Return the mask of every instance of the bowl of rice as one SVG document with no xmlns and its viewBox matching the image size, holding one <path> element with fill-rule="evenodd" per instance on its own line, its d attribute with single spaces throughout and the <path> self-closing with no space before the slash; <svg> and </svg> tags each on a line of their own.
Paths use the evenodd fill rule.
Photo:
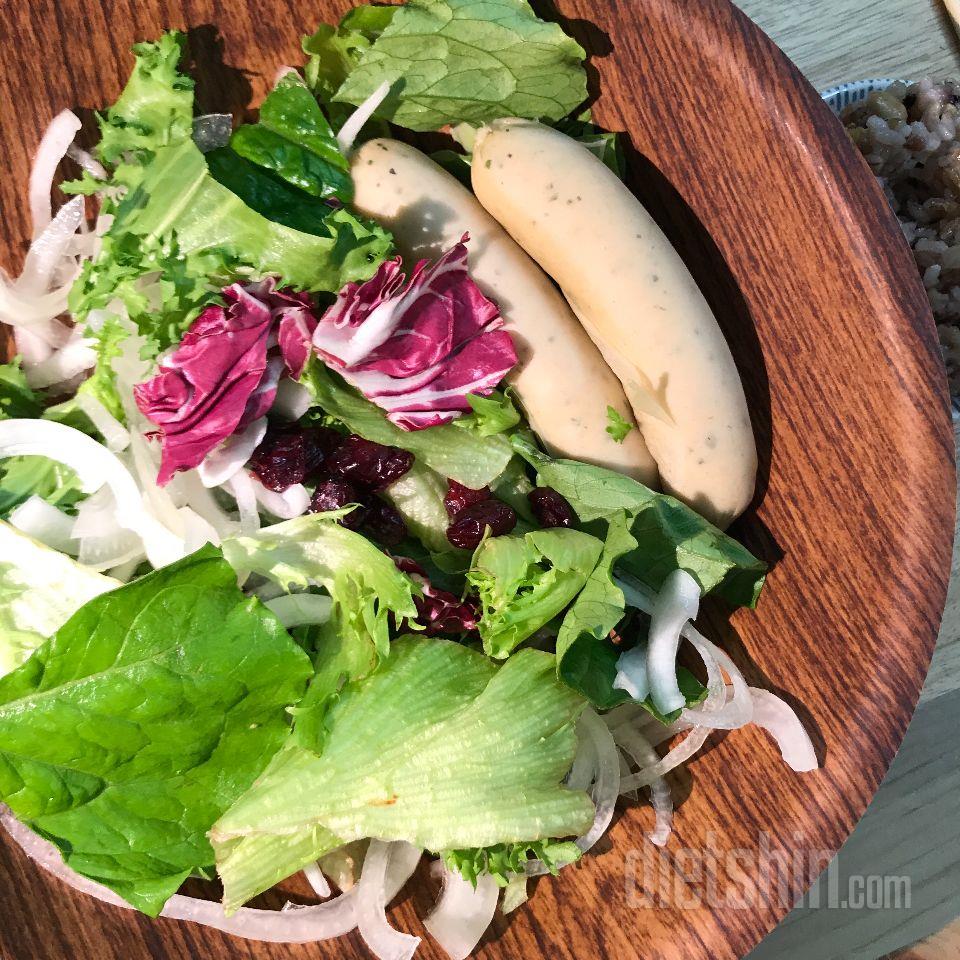
<svg viewBox="0 0 960 960">
<path fill-rule="evenodd" d="M 936 319 L 949 381 L 955 420 L 960 414 L 960 81 L 927 79 L 914 82 L 886 78 L 847 83 L 823 92 L 824 99 L 839 116 L 849 135 L 879 180 L 912 249 Z"/>
</svg>

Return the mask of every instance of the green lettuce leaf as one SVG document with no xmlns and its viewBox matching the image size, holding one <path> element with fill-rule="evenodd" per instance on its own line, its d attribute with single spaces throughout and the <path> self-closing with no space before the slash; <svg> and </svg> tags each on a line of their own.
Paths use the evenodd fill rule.
<svg viewBox="0 0 960 960">
<path fill-rule="evenodd" d="M 5 675 L 25 661 L 30 654 L 55 632 L 87 601 L 118 586 L 120 582 L 81 566 L 69 557 L 36 541 L 0 520 L 0 676 Z"/>
<path fill-rule="evenodd" d="M 206 833 L 219 816 L 248 789 L 289 734 L 287 708 L 301 697 L 310 673 L 310 661 L 266 608 L 237 590 L 235 573 L 209 546 L 190 557 L 89 601 L 19 668 L 0 680 L 0 798 L 25 822 L 60 848 L 69 867 L 106 885 L 136 907 L 154 916 L 187 876 L 214 861 Z"/>
<path fill-rule="evenodd" d="M 380 408 L 364 398 L 325 368 L 321 362 L 314 360 L 308 365 L 302 381 L 312 392 L 315 402 L 324 412 L 345 424 L 351 432 L 378 443 L 400 447 L 413 453 L 418 460 L 442 476 L 453 479 L 471 488 L 478 489 L 493 482 L 504 470 L 512 459 L 513 451 L 509 441 L 501 435 L 482 437 L 470 430 L 462 430 L 454 423 L 417 431 L 404 431 L 390 422 Z"/>
<path fill-rule="evenodd" d="M 333 99 L 354 104 L 364 102 L 384 81 L 394 84 L 392 93 L 377 114 L 401 126 L 418 131 L 435 130 L 448 123 L 468 122 L 477 125 L 506 115 L 558 121 L 586 99 L 585 51 L 557 25 L 539 20 L 526 0 L 484 0 L 412 0 L 397 10 L 370 47 L 356 49 L 358 61 Z"/>
<path fill-rule="evenodd" d="M 12 362 L 0 365 L 0 420 L 26 418 L 30 419 L 40 417 L 42 410 L 42 399 L 27 383 L 18 358 L 15 358 Z"/>
<path fill-rule="evenodd" d="M 404 520 L 410 533 L 432 553 L 463 555 L 465 567 L 470 555 L 454 548 L 447 539 L 446 531 L 450 521 L 444 502 L 444 497 L 447 491 L 447 480 L 421 463 L 415 461 L 412 467 L 405 475 L 385 489 L 381 495 L 393 504 Z"/>
<path fill-rule="evenodd" d="M 452 422 L 460 428 L 471 430 L 481 437 L 487 437 L 509 432 L 520 423 L 521 417 L 508 392 L 495 391 L 486 397 L 474 394 L 467 394 L 467 400 L 473 412 Z"/>
<path fill-rule="evenodd" d="M 269 171 L 299 190 L 313 197 L 322 199 L 335 197 L 348 204 L 353 198 L 353 185 L 349 170 L 349 162 L 341 153 L 331 126 L 308 88 L 296 74 L 289 73 L 280 80 L 260 106 L 259 123 L 241 125 L 232 135 L 229 146 L 234 152 L 252 163 Z"/>
<path fill-rule="evenodd" d="M 397 622 L 418 616 L 412 595 L 417 588 L 408 576 L 397 569 L 391 558 L 363 536 L 338 524 L 339 512 L 307 515 L 262 529 L 254 536 L 229 539 L 222 544 L 223 556 L 236 570 L 260 574 L 287 591 L 317 585 L 326 589 L 333 601 L 331 619 L 318 630 L 316 669 L 310 696 L 311 722 L 315 722 L 344 682 L 369 675 L 390 652 L 390 617 Z"/>
<path fill-rule="evenodd" d="M 402 839 L 435 851 L 534 841 L 578 834 L 592 822 L 594 808 L 585 794 L 568 790 L 562 783 L 576 751 L 575 723 L 584 701 L 554 678 L 553 656 L 532 650 L 522 651 L 498 669 L 485 657 L 461 645 L 438 639 L 404 637 L 394 642 L 390 658 L 370 678 L 346 687 L 327 718 L 329 730 L 321 754 L 294 742 L 276 756 L 256 785 L 222 816 L 211 832 L 228 911 L 327 851 L 359 838 Z"/>
<path fill-rule="evenodd" d="M 580 142 L 602 161 L 622 180 L 626 174 L 626 163 L 619 134 L 606 131 L 588 121 L 579 119 L 564 119 L 553 125 L 560 131 Z"/>
<path fill-rule="evenodd" d="M 552 487 L 568 500 L 582 521 L 609 520 L 623 512 L 629 518 L 630 532 L 637 542 L 636 548 L 621 558 L 618 565 L 655 590 L 659 590 L 666 576 L 673 570 L 683 569 L 696 579 L 704 594 L 715 593 L 733 606 L 755 607 L 764 579 L 767 566 L 740 544 L 673 497 L 655 492 L 630 477 L 600 467 L 569 460 L 554 460 L 539 451 L 524 436 L 512 437 L 513 447 L 538 471 L 538 484 Z"/>
<path fill-rule="evenodd" d="M 487 539 L 477 549 L 466 580 L 478 592 L 482 613 L 478 627 L 486 654 L 498 658 L 507 657 L 517 646 L 563 611 L 582 589 L 600 557 L 603 545 L 594 537 L 579 531 L 561 528 L 534 531 L 521 536 L 504 536 Z"/>
<path fill-rule="evenodd" d="M 561 867 L 579 860 L 581 856 L 580 848 L 573 841 L 540 841 L 529 843 L 498 844 L 490 847 L 443 851 L 442 857 L 447 868 L 458 873 L 475 887 L 481 874 L 490 874 L 500 887 L 506 887 L 514 875 L 523 874 L 526 863 L 539 860 L 552 875 L 557 875 Z"/>
<path fill-rule="evenodd" d="M 14 510 L 32 496 L 39 496 L 50 504 L 67 512 L 86 496 L 79 479 L 74 471 L 59 462 L 40 456 L 29 455 L 0 460 L 0 518 L 7 519 Z"/>
</svg>

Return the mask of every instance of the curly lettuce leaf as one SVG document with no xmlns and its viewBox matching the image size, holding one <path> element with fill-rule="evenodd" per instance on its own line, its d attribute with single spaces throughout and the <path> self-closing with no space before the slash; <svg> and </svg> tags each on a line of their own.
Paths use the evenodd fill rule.
<svg viewBox="0 0 960 960">
<path fill-rule="evenodd" d="M 323 411 L 346 425 L 351 432 L 378 443 L 400 447 L 413 453 L 417 459 L 443 477 L 450 478 L 471 488 L 478 489 L 497 480 L 514 456 L 510 443 L 503 435 L 481 437 L 473 431 L 460 429 L 455 423 L 414 431 L 405 431 L 389 421 L 382 410 L 345 384 L 315 359 L 308 366 L 301 381 L 311 390 L 315 402 Z"/>
<path fill-rule="evenodd" d="M 81 607 L 90 600 L 120 585 L 118 581 L 83 567 L 67 556 L 35 541 L 6 523 L 0 520 L 0 646 L 0 676 L 5 675 L 25 661 L 33 651 L 55 632 Z"/>
<path fill-rule="evenodd" d="M 630 431 L 634 429 L 634 425 L 628 421 L 615 409 L 611 406 L 607 406 L 607 412 L 608 426 L 607 424 L 606 431 L 616 443 L 622 443 Z"/>
<path fill-rule="evenodd" d="M 187 876 L 214 861 L 207 830 L 254 781 L 289 734 L 287 708 L 302 696 L 310 671 L 309 659 L 264 606 L 237 590 L 235 572 L 209 546 L 186 559 L 89 601 L 19 668 L 0 680 L 0 798 L 25 822 L 60 848 L 70 868 L 108 886 L 138 909 L 155 916 Z"/>
<path fill-rule="evenodd" d="M 522 536 L 504 536 L 487 539 L 477 549 L 466 580 L 478 592 L 482 613 L 478 628 L 487 655 L 504 659 L 521 643 L 563 611 L 585 585 L 601 554 L 603 543 L 588 534 L 570 529 L 535 530 Z"/>
<path fill-rule="evenodd" d="M 280 79 L 261 105 L 258 123 L 241 125 L 233 134 L 230 141 L 230 149 L 250 162 L 271 172 L 282 180 L 306 194 L 319 199 L 334 197 L 348 204 L 353 198 L 353 187 L 348 160 L 342 154 L 331 127 L 308 88 L 296 74 L 289 73 Z"/>
<path fill-rule="evenodd" d="M 503 844 L 486 847 L 444 851 L 441 855 L 445 864 L 450 870 L 458 873 L 475 887 L 480 876 L 488 873 L 500 887 L 506 887 L 514 876 L 522 874 L 527 863 L 533 861 L 540 861 L 552 875 L 557 875 L 561 867 L 579 861 L 582 852 L 573 841 L 540 841 Z"/>
<path fill-rule="evenodd" d="M 479 437 L 487 437 L 509 432 L 521 422 L 521 416 L 508 392 L 494 391 L 486 397 L 475 394 L 467 394 L 467 400 L 473 412 L 454 421 L 458 427 L 476 432 Z"/>
<path fill-rule="evenodd" d="M 334 96 L 335 101 L 360 104 L 385 81 L 395 86 L 377 115 L 415 131 L 435 130 L 448 123 L 466 122 L 478 125 L 507 115 L 558 121 L 586 99 L 585 51 L 557 25 L 539 20 L 526 0 L 421 0 L 413 0 L 398 9 L 371 46 L 358 50 L 358 61 Z"/>
<path fill-rule="evenodd" d="M 404 637 L 394 642 L 390 657 L 372 677 L 346 687 L 327 717 L 328 732 L 320 754 L 297 742 L 280 752 L 254 787 L 223 815 L 211 832 L 228 912 L 324 853 L 356 838 L 402 839 L 434 851 L 523 843 L 578 834 L 593 821 L 593 806 L 585 794 L 567 789 L 561 781 L 571 766 L 576 747 L 575 723 L 584 701 L 554 678 L 553 657 L 526 649 L 498 668 L 477 652 L 446 640 Z"/>
</svg>

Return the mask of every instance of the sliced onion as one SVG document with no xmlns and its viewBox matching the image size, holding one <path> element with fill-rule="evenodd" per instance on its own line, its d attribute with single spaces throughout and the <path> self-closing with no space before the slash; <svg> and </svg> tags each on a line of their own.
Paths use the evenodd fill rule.
<svg viewBox="0 0 960 960">
<path fill-rule="evenodd" d="M 326 877 L 325 877 L 318 864 L 315 862 L 306 866 L 303 871 L 304 874 L 317 896 L 325 899 L 330 897 L 332 892 Z"/>
<path fill-rule="evenodd" d="M 67 148 L 66 155 L 72 160 L 84 171 L 99 180 L 106 180 L 108 175 L 106 170 L 100 162 L 96 160 L 90 152 L 79 147 L 76 144 L 73 143 Z"/>
<path fill-rule="evenodd" d="M 636 701 L 644 701 L 650 693 L 650 686 L 647 665 L 647 643 L 638 643 L 636 646 L 620 655 L 617 662 L 617 673 L 612 686 L 626 692 Z"/>
<path fill-rule="evenodd" d="M 119 525 L 137 534 L 141 539 L 150 562 L 157 568 L 184 556 L 184 542 L 160 523 L 146 510 L 139 490 L 131 475 L 115 455 L 91 438 L 68 426 L 50 421 L 30 419 L 12 419 L 0 422 L 0 458 L 24 455 L 40 455 L 67 465 L 76 472 L 85 491 L 94 492 L 105 484 L 110 488 L 116 501 L 116 520 Z"/>
<path fill-rule="evenodd" d="M 566 779 L 566 786 L 570 789 L 576 791 L 587 791 L 596 778 L 597 764 L 597 755 L 594 738 L 582 735 L 578 740 L 578 746 L 573 765 Z"/>
<path fill-rule="evenodd" d="M 649 784 L 651 802 L 656 816 L 655 827 L 647 836 L 657 846 L 664 847 L 672 831 L 673 811 L 672 795 L 668 784 L 664 777 L 658 777 Z M 651 743 L 634 727 L 623 725 L 615 739 L 619 747 L 626 752 L 641 770 L 655 765 L 660 759 Z"/>
<path fill-rule="evenodd" d="M 354 143 L 362 128 L 375 112 L 386 98 L 390 92 L 392 84 L 385 80 L 369 97 L 362 102 L 346 121 L 337 135 L 337 139 L 341 152 L 345 155 L 349 155 Z"/>
<path fill-rule="evenodd" d="M 528 900 L 528 886 L 529 878 L 524 874 L 520 874 L 511 877 L 505 889 L 501 906 L 501 910 L 504 915 L 510 914 Z"/>
<path fill-rule="evenodd" d="M 770 733 L 776 741 L 784 761 L 794 770 L 800 772 L 807 772 L 817 769 L 819 765 L 813 743 L 794 710 L 785 702 L 771 692 L 755 688 L 749 688 L 753 704 L 752 722 Z"/>
<path fill-rule="evenodd" d="M 582 852 L 589 850 L 606 831 L 613 817 L 616 800 L 620 791 L 620 779 L 619 756 L 615 742 L 606 725 L 589 706 L 581 716 L 577 731 L 591 740 L 596 756 L 596 776 L 590 792 L 596 809 L 594 821 L 588 832 L 574 841 Z"/>
<path fill-rule="evenodd" d="M 220 541 L 236 534 L 239 528 L 238 523 L 230 517 L 226 510 L 221 507 L 210 490 L 205 487 L 194 470 L 177 473 L 167 488 L 175 488 L 184 505 L 190 508 L 210 525 L 216 533 Z"/>
<path fill-rule="evenodd" d="M 12 281 L 4 274 L 0 274 L 0 318 L 19 331 L 28 330 L 45 340 L 52 346 L 60 346 L 69 336 L 70 328 L 61 323 L 55 323 L 54 319 L 66 311 L 72 282 L 68 282 L 49 292 L 36 295 L 29 295 L 16 288 L 16 281 Z"/>
<path fill-rule="evenodd" d="M 329 596 L 301 593 L 280 596 L 265 602 L 266 606 L 275 614 L 285 628 L 290 629 L 303 625 L 324 623 L 329 620 L 332 610 L 332 600 Z"/>
<path fill-rule="evenodd" d="M 83 219 L 85 198 L 78 196 L 63 205 L 55 216 L 36 237 L 31 244 L 25 259 L 23 269 L 16 283 L 17 291 L 27 295 L 47 293 L 54 284 L 65 256 L 69 256 L 72 240 Z"/>
<path fill-rule="evenodd" d="M 676 663 L 681 633 L 684 624 L 696 618 L 698 612 L 701 591 L 698 583 L 686 571 L 677 569 L 668 574 L 652 609 L 647 662 L 651 697 L 654 704 L 661 713 L 667 714 L 684 707 L 686 700 L 678 685 Z"/>
<path fill-rule="evenodd" d="M 302 484 L 295 484 L 280 493 L 267 489 L 255 477 L 250 480 L 256 498 L 266 511 L 281 520 L 287 520 L 303 515 L 307 510 L 310 504 L 310 494 Z"/>
<path fill-rule="evenodd" d="M 249 424 L 244 430 L 229 437 L 206 456 L 196 470 L 204 486 L 210 488 L 221 486 L 242 468 L 262 441 L 267 429 L 267 417 L 262 417 Z"/>
<path fill-rule="evenodd" d="M 271 412 L 291 421 L 299 420 L 311 407 L 313 400 L 310 390 L 304 385 L 288 377 L 280 379 Z"/>
<path fill-rule="evenodd" d="M 29 180 L 29 203 L 33 227 L 33 236 L 38 236 L 51 221 L 51 193 L 56 169 L 82 125 L 80 119 L 69 110 L 64 110 L 51 121 L 44 133 L 35 156 Z"/>
<path fill-rule="evenodd" d="M 215 528 L 206 520 L 189 507 L 179 507 L 178 512 L 181 522 L 186 553 L 192 553 L 207 544 L 220 545 L 221 539 Z"/>
<path fill-rule="evenodd" d="M 239 514 L 241 535 L 250 536 L 256 533 L 260 528 L 260 518 L 257 506 L 257 498 L 252 479 L 246 471 L 240 471 L 230 478 L 225 486 L 235 497 Z"/>
<path fill-rule="evenodd" d="M 130 445 L 130 435 L 126 428 L 115 418 L 97 398 L 87 393 L 79 392 L 75 398 L 78 408 L 86 415 L 93 425 L 102 436 L 108 449 L 114 452 L 120 452 Z"/>
<path fill-rule="evenodd" d="M 77 327 L 68 340 L 60 349 L 56 350 L 45 359 L 35 364 L 24 364 L 24 373 L 28 383 L 34 389 L 44 389 L 63 383 L 90 369 L 96 362 L 96 353 L 87 340 L 81 334 Z"/>
<path fill-rule="evenodd" d="M 465 960 L 475 948 L 492 921 L 499 897 L 499 887 L 489 874 L 480 874 L 475 888 L 458 873 L 452 871 L 441 864 L 442 890 L 439 899 L 431 912 L 424 920 L 424 925 L 452 960 Z"/>
<path fill-rule="evenodd" d="M 420 938 L 399 932 L 388 923 L 385 911 L 387 900 L 386 892 L 387 866 L 391 844 L 373 838 L 370 843 L 358 883 L 355 889 L 355 903 L 358 931 L 366 944 L 379 960 L 410 960 L 420 942 Z"/>
<path fill-rule="evenodd" d="M 684 709 L 680 717 L 695 726 L 705 725 L 715 729 L 736 729 L 750 722 L 753 712 L 753 703 L 749 688 L 740 671 L 727 654 L 697 631 L 691 624 L 684 626 L 683 634 L 697 650 L 703 659 L 708 671 L 708 687 L 712 688 L 719 684 L 726 700 L 726 686 L 718 672 L 721 666 L 731 679 L 733 697 L 718 710 L 708 711 L 696 708 Z"/>
<path fill-rule="evenodd" d="M 35 494 L 12 511 L 9 517 L 10 524 L 27 535 L 53 549 L 63 553 L 77 554 L 77 541 L 72 537 L 73 519 Z"/>
</svg>

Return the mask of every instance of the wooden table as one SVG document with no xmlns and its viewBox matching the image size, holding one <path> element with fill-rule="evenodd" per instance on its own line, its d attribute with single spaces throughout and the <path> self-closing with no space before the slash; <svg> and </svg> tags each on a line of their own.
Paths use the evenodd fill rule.
<svg viewBox="0 0 960 960">
<path fill-rule="evenodd" d="M 839 853 L 834 874 L 841 891 L 853 875 L 908 875 L 912 883 L 910 909 L 859 910 L 798 907 L 749 957 L 753 960 L 873 960 L 931 935 L 960 916 L 960 692 L 960 552 L 955 547 L 952 582 L 937 650 L 918 708 L 900 752 L 863 821 Z M 739 6 L 767 32 L 821 90 L 841 81 L 879 77 L 960 76 L 960 40 L 939 0 L 740 0 Z M 956 935 L 926 945 L 923 960 L 955 960 L 957 949 Z"/>
</svg>

